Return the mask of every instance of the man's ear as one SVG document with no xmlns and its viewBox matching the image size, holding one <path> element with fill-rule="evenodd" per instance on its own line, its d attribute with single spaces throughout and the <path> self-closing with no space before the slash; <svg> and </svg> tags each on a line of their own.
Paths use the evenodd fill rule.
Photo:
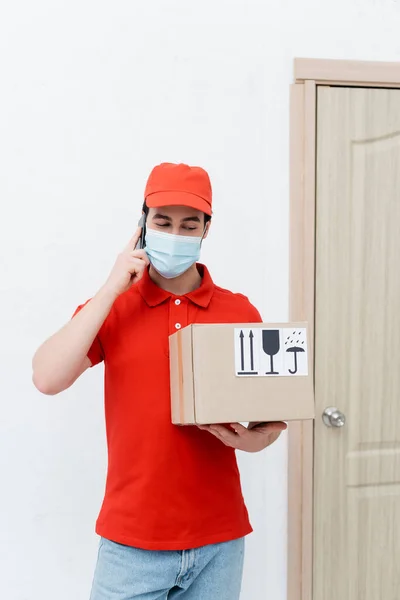
<svg viewBox="0 0 400 600">
<path fill-rule="evenodd" d="M 204 233 L 202 238 L 203 240 L 207 238 L 211 224 L 211 220 L 209 220 L 206 225 L 205 228 Z"/>
</svg>

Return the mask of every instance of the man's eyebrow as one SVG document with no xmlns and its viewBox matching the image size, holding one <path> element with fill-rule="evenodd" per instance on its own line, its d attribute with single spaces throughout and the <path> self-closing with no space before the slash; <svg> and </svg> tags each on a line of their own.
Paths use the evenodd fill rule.
<svg viewBox="0 0 400 600">
<path fill-rule="evenodd" d="M 153 219 L 163 219 L 168 221 L 172 221 L 172 218 L 166 215 L 163 215 L 159 213 L 158 213 L 153 216 Z"/>
<path fill-rule="evenodd" d="M 158 213 L 153 216 L 153 219 L 162 219 L 167 221 L 172 222 L 172 218 L 166 215 L 160 214 L 162 213 Z M 201 222 L 199 217 L 197 216 L 191 216 L 182 219 L 181 222 L 187 222 L 191 221 L 193 222 L 200 223 Z"/>
<path fill-rule="evenodd" d="M 181 222 L 185 222 L 192 221 L 200 223 L 200 218 L 197 216 L 193 216 L 189 217 L 183 218 Z"/>
</svg>

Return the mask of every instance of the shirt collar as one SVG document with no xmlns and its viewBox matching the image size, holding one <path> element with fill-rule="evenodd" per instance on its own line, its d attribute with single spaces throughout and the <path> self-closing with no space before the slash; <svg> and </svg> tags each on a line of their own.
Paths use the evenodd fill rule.
<svg viewBox="0 0 400 600">
<path fill-rule="evenodd" d="M 145 301 L 151 308 L 159 305 L 171 297 L 176 295 L 157 286 L 150 277 L 148 269 L 145 269 L 142 279 L 138 282 L 137 286 L 138 290 Z M 199 263 L 196 264 L 197 268 L 202 278 L 201 285 L 195 290 L 184 295 L 188 299 L 195 304 L 203 308 L 207 308 L 213 295 L 215 286 L 210 274 L 206 266 Z"/>
</svg>

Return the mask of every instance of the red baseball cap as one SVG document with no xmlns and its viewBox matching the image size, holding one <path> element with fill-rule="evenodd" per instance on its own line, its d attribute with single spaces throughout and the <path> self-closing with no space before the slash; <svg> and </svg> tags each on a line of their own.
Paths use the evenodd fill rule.
<svg viewBox="0 0 400 600">
<path fill-rule="evenodd" d="M 148 179 L 145 190 L 145 198 L 146 204 L 149 208 L 153 208 L 165 206 L 187 206 L 198 210 L 210 215 L 212 214 L 212 191 L 210 179 L 208 173 L 200 167 L 183 164 L 167 163 L 162 163 L 153 168 Z"/>
</svg>

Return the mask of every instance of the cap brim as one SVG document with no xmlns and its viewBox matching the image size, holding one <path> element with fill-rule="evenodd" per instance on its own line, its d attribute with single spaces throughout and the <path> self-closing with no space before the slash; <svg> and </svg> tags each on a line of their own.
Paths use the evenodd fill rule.
<svg viewBox="0 0 400 600">
<path fill-rule="evenodd" d="M 171 191 L 164 191 L 162 192 L 156 192 L 147 196 L 146 199 L 146 205 L 150 208 L 154 208 L 166 206 L 186 206 L 200 211 L 211 216 L 212 212 L 210 204 L 205 200 L 197 195 L 186 192 L 178 191 L 177 192 Z"/>
</svg>

